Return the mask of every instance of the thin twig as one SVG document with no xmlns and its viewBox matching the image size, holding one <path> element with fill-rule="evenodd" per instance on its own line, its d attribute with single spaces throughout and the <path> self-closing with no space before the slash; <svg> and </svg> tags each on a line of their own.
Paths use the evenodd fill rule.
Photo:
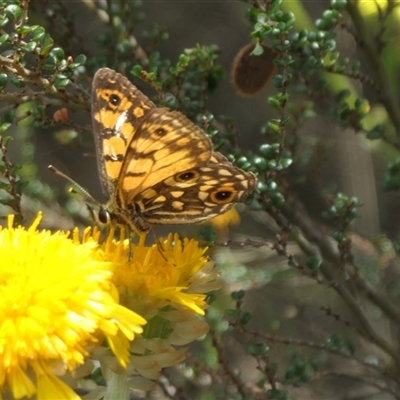
<svg viewBox="0 0 400 400">
<path fill-rule="evenodd" d="M 211 331 L 210 334 L 213 345 L 217 351 L 219 363 L 225 373 L 230 379 L 237 389 L 243 398 L 245 398 L 250 394 L 246 390 L 243 383 L 238 378 L 238 376 L 234 374 L 229 365 L 227 360 L 223 356 L 223 351 L 217 339 L 215 332 Z"/>
<path fill-rule="evenodd" d="M 378 380 L 373 379 L 369 377 L 357 375 L 353 375 L 349 373 L 338 372 L 332 371 L 325 371 L 317 374 L 312 380 L 330 378 L 328 377 L 333 377 L 337 378 L 337 377 L 349 379 L 355 381 L 364 383 L 366 385 L 374 387 L 380 390 L 380 393 L 383 392 L 389 393 L 397 398 L 398 398 L 398 391 L 381 384 Z"/>
<path fill-rule="evenodd" d="M 230 324 L 240 333 L 242 332 L 247 334 L 257 341 L 261 341 L 279 343 L 287 345 L 295 345 L 301 347 L 306 347 L 311 348 L 329 353 L 335 356 L 341 357 L 351 361 L 354 361 L 366 368 L 374 370 L 380 374 L 387 376 L 386 369 L 381 368 L 374 364 L 368 363 L 358 358 L 352 354 L 347 354 L 343 352 L 329 348 L 311 341 L 300 339 L 291 338 L 287 338 L 280 336 L 275 335 L 271 335 L 258 331 L 249 329 L 245 326 L 239 323 L 234 322 Z"/>
</svg>

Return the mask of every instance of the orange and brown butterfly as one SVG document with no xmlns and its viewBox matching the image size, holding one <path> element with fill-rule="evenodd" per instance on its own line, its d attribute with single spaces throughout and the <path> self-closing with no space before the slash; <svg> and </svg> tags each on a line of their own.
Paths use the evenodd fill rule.
<svg viewBox="0 0 400 400">
<path fill-rule="evenodd" d="M 256 177 L 250 172 L 246 172 L 234 166 L 221 153 L 213 152 L 212 144 L 201 129 L 179 112 L 157 107 L 124 76 L 108 68 L 101 68 L 94 76 L 92 94 L 92 117 L 100 178 L 103 190 L 109 201 L 99 212 L 99 220 L 104 223 L 110 222 L 126 226 L 138 233 L 148 231 L 152 224 L 182 224 L 198 222 L 212 218 L 227 211 L 237 203 L 245 200 L 255 187 Z"/>
</svg>

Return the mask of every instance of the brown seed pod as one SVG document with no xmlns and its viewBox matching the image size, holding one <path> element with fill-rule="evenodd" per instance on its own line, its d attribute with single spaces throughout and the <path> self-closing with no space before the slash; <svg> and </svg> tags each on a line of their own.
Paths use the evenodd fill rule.
<svg viewBox="0 0 400 400">
<path fill-rule="evenodd" d="M 257 44 L 251 43 L 240 49 L 233 62 L 231 73 L 232 81 L 238 93 L 243 96 L 252 96 L 258 93 L 265 88 L 266 88 L 272 76 L 276 73 L 277 69 L 272 60 L 276 57 L 276 52 L 270 47 L 264 44 L 261 45 L 264 51 L 261 55 L 251 55 L 251 54 Z"/>
</svg>

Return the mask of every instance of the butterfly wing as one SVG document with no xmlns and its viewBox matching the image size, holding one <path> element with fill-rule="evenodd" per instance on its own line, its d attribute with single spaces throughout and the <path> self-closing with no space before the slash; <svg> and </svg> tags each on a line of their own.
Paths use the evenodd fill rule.
<svg viewBox="0 0 400 400">
<path fill-rule="evenodd" d="M 153 188 L 157 185 L 162 187 L 165 180 L 178 174 L 196 167 L 206 165 L 212 157 L 212 146 L 210 141 L 199 128 L 179 112 L 160 108 L 156 108 L 150 111 L 142 122 L 127 149 L 121 169 L 116 202 L 123 208 L 132 203 L 141 203 L 144 193 L 148 196 L 154 192 Z M 180 181 L 180 186 L 184 189 L 185 183 Z"/>
<path fill-rule="evenodd" d="M 92 100 L 92 117 L 96 148 L 99 173 L 104 194 L 109 198 L 113 197 L 117 186 L 123 159 L 128 146 L 145 116 L 155 105 L 124 76 L 108 68 L 102 68 L 97 71 L 93 79 Z"/>
<path fill-rule="evenodd" d="M 139 127 L 127 150 L 121 172 L 117 203 L 125 210 L 134 203 L 133 209 L 139 212 L 146 222 L 152 224 L 181 224 L 209 219 L 230 209 L 234 204 L 244 200 L 255 187 L 255 178 L 253 174 L 245 172 L 234 166 L 219 153 L 213 153 L 211 143 L 200 128 L 194 124 L 181 113 L 158 108 L 150 111 Z"/>
<path fill-rule="evenodd" d="M 242 170 L 234 166 L 219 153 L 215 153 L 207 165 L 196 167 L 186 171 L 177 173 L 143 192 L 139 196 L 143 205 L 144 217 L 150 224 L 164 223 L 169 224 L 183 224 L 191 222 L 198 222 L 212 218 L 227 211 L 237 203 L 244 201 L 249 194 L 254 190 L 256 181 L 254 174 Z"/>
</svg>

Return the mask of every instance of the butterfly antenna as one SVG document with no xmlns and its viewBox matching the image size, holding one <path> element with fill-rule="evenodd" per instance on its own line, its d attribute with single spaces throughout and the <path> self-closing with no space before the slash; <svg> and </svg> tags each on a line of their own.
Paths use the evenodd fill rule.
<svg viewBox="0 0 400 400">
<path fill-rule="evenodd" d="M 90 193 L 74 180 L 70 177 L 62 172 L 52 165 L 49 165 L 48 168 L 49 169 L 57 175 L 65 179 L 75 186 L 85 197 L 93 203 L 95 204 L 99 204 L 99 203 Z"/>
<path fill-rule="evenodd" d="M 151 228 L 152 234 L 153 234 L 156 245 L 159 252 L 165 261 L 169 262 L 164 254 L 166 251 L 166 250 L 163 245 L 162 240 L 162 238 L 158 236 L 156 232 L 152 226 Z"/>
</svg>

